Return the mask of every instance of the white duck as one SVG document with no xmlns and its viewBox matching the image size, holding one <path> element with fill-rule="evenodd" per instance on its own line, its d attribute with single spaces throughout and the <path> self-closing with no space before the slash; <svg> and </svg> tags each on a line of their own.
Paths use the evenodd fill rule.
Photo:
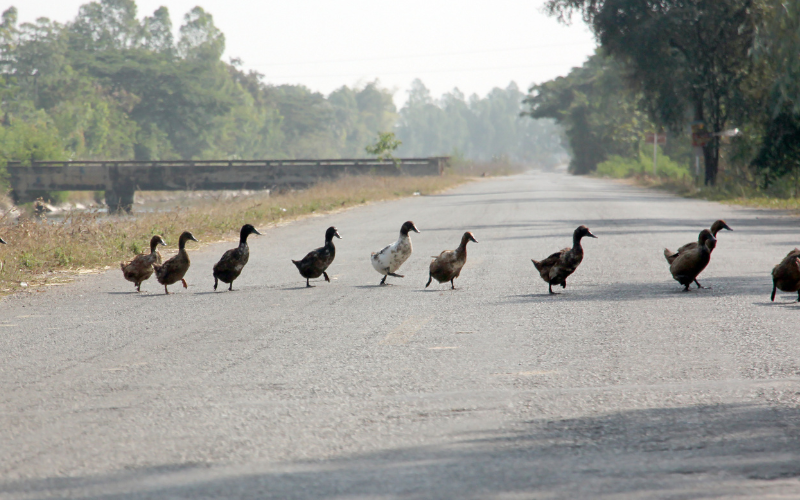
<svg viewBox="0 0 800 500">
<path fill-rule="evenodd" d="M 394 273 L 410 256 L 412 252 L 412 247 L 409 235 L 409 231 L 420 232 L 415 226 L 412 221 L 407 221 L 401 227 L 399 239 L 392 244 L 385 247 L 381 250 L 371 254 L 371 262 L 376 271 L 384 276 L 379 285 L 385 285 L 387 276 L 403 278 L 405 276 Z"/>
</svg>

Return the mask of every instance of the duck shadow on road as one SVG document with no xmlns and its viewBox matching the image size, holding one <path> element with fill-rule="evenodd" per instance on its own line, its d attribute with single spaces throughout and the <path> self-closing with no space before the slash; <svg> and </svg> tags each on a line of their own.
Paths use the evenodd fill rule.
<svg viewBox="0 0 800 500">
<path fill-rule="evenodd" d="M 129 468 L 107 475 L 12 480 L 0 481 L 0 493 L 28 498 L 123 499 L 165 498 L 182 499 L 229 498 L 305 499 L 380 498 L 428 499 L 433 498 L 475 499 L 509 497 L 585 498 L 590 497 L 680 498 L 763 497 L 770 491 L 799 491 L 796 478 L 800 477 L 800 448 L 797 444 L 800 409 L 762 404 L 720 404 L 620 411 L 578 418 L 517 420 L 505 426 L 462 433 L 448 432 L 451 439 L 447 445 L 400 447 L 324 460 L 278 464 L 279 468 L 251 466 L 247 472 L 218 470 L 206 464 L 180 463 L 141 468 Z"/>
<path fill-rule="evenodd" d="M 670 298 L 692 300 L 715 298 L 725 296 L 764 295 L 768 301 L 772 286 L 770 281 L 762 277 L 752 277 L 746 276 L 710 278 L 704 279 L 700 276 L 700 281 L 703 286 L 709 288 L 699 289 L 693 284 L 688 292 L 684 291 L 683 287 L 674 281 L 669 282 L 637 283 L 581 284 L 577 285 L 568 284 L 567 288 L 555 287 L 557 295 L 550 295 L 547 291 L 547 284 L 542 281 L 537 281 L 532 293 L 505 296 L 503 302 L 522 303 L 564 301 L 574 302 L 593 301 L 602 301 L 611 302 L 662 299 Z"/>
</svg>

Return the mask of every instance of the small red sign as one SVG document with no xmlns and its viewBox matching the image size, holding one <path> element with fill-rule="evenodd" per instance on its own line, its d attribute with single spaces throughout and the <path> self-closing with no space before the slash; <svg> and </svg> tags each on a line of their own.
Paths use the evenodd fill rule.
<svg viewBox="0 0 800 500">
<path fill-rule="evenodd" d="M 658 145 L 666 145 L 667 141 L 667 137 L 666 134 L 656 134 L 650 133 L 646 135 L 646 144 L 653 144 L 656 140 Z"/>
</svg>

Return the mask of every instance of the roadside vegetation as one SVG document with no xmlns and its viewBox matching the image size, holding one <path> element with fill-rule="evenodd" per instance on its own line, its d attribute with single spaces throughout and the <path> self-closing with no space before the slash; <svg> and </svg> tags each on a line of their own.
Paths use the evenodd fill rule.
<svg viewBox="0 0 800 500">
<path fill-rule="evenodd" d="M 22 217 L 16 224 L 0 225 L 0 234 L 10 244 L 0 247 L 0 294 L 40 285 L 52 285 L 70 281 L 75 274 L 117 266 L 119 262 L 149 249 L 147 245 L 152 235 L 161 234 L 174 251 L 181 231 L 189 230 L 204 243 L 236 238 L 243 223 L 251 223 L 260 228 L 311 214 L 325 213 L 376 201 L 415 195 L 430 195 L 467 181 L 467 177 L 452 175 L 430 177 L 386 177 L 364 176 L 343 178 L 333 182 L 321 183 L 308 189 L 276 194 L 263 192 L 212 203 L 199 204 L 190 208 L 175 207 L 171 210 L 130 215 L 111 215 L 74 211 L 57 220 Z"/>
<path fill-rule="evenodd" d="M 653 3 L 636 0 L 547 0 L 546 9 L 564 22 L 582 19 L 596 34 L 600 47 L 582 66 L 559 78 L 532 86 L 525 100 L 527 116 L 553 119 L 562 126 L 571 158 L 569 171 L 578 175 L 592 174 L 632 179 L 687 195 L 758 206 L 797 208 L 797 180 L 800 173 L 800 47 L 800 3 L 777 0 L 722 0 L 711 2 L 688 2 L 673 0 Z M 645 144 L 645 137 L 658 131 L 667 134 L 667 144 L 660 149 L 658 174 L 652 175 L 652 143 Z M 695 171 L 697 158 L 701 161 L 699 175 Z"/>
</svg>

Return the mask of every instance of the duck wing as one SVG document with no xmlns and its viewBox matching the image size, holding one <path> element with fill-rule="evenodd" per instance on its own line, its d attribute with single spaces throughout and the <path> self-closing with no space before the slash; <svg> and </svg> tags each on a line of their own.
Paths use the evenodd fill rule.
<svg viewBox="0 0 800 500">
<path fill-rule="evenodd" d="M 304 276 L 307 274 L 312 278 L 318 277 L 329 267 L 333 260 L 334 256 L 326 247 L 321 247 L 308 253 L 304 258 L 299 261 L 293 261 L 299 270 Z"/>
<path fill-rule="evenodd" d="M 708 264 L 710 260 L 710 253 L 706 247 L 702 248 L 698 245 L 694 249 L 677 255 L 670 266 L 670 270 L 674 279 L 685 285 L 692 282 L 705 268 Z"/>
<path fill-rule="evenodd" d="M 154 264 L 152 265 L 159 283 L 170 285 L 182 279 L 189 267 L 190 263 L 188 256 L 185 256 L 181 251 L 179 253 L 166 261 L 162 265 Z"/>
<path fill-rule="evenodd" d="M 221 274 L 241 271 L 241 270 L 247 262 L 249 256 L 242 252 L 240 248 L 234 248 L 225 252 L 218 262 L 214 265 L 213 270 L 215 274 Z"/>
<path fill-rule="evenodd" d="M 577 252 L 570 248 L 566 248 L 559 252 L 559 257 L 555 265 L 552 266 L 549 274 L 550 282 L 554 284 L 560 284 L 576 270 L 578 266 L 582 261 L 583 256 L 582 252 Z"/>
<path fill-rule="evenodd" d="M 698 242 L 697 241 L 693 241 L 682 246 L 678 249 L 677 254 L 684 253 L 697 248 L 698 244 Z"/>
<path fill-rule="evenodd" d="M 121 263 L 121 270 L 122 268 L 124 278 L 129 281 L 136 282 L 147 280 L 152 275 L 153 271 L 152 263 L 155 261 L 153 254 L 140 254 L 130 261 Z"/>
<path fill-rule="evenodd" d="M 532 259 L 533 264 L 539 272 L 542 279 L 546 282 L 550 282 L 550 276 L 551 270 L 559 261 L 563 252 L 564 252 L 570 249 L 563 249 L 560 251 L 552 254 L 546 258 L 541 261 L 537 261 Z"/>
</svg>

